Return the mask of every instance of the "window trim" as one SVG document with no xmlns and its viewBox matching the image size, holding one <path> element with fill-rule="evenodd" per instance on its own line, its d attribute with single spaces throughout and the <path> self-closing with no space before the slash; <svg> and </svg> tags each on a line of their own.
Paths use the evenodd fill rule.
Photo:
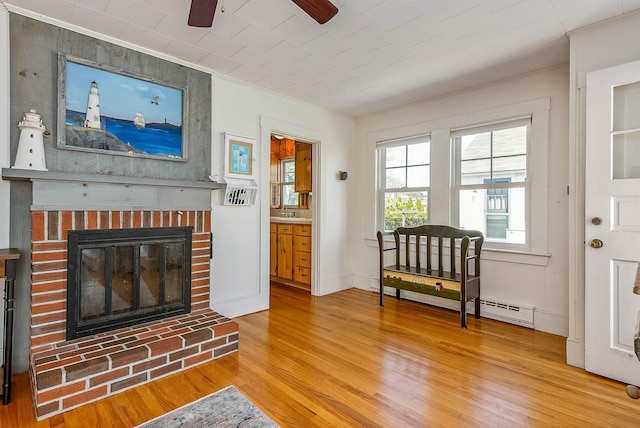
<svg viewBox="0 0 640 428">
<path fill-rule="evenodd" d="M 299 208 L 299 202 L 294 205 L 286 205 L 284 200 L 285 194 L 284 190 L 285 186 L 293 186 L 294 192 L 295 194 L 295 169 L 294 170 L 294 181 L 290 182 L 284 182 L 285 174 L 285 163 L 293 163 L 295 168 L 295 159 L 293 156 L 288 158 L 284 158 L 280 160 L 281 164 L 280 191 L 280 202 L 282 208 Z"/>
</svg>

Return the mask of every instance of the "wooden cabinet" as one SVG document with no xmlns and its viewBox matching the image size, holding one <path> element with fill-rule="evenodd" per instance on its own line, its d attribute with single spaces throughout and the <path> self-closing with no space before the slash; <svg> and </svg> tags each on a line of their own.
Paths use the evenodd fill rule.
<svg viewBox="0 0 640 428">
<path fill-rule="evenodd" d="M 294 241 L 293 246 L 294 256 L 294 260 L 293 264 L 294 268 L 294 280 L 304 283 L 310 286 L 311 282 L 311 225 L 294 225 Z"/>
<path fill-rule="evenodd" d="M 312 191 L 312 145 L 308 143 L 296 142 L 295 145 L 295 191 L 299 193 L 308 193 Z"/>
<path fill-rule="evenodd" d="M 310 289 L 311 281 L 311 225 L 305 224 L 305 225 L 278 223 L 271 223 L 270 228 L 270 235 L 271 241 L 270 274 L 274 280 L 307 289 Z"/>
<path fill-rule="evenodd" d="M 284 159 L 286 158 L 293 157 L 295 154 L 295 149 L 296 151 L 295 144 L 296 144 L 294 140 L 285 138 L 285 139 L 280 140 L 280 146 L 279 155 L 280 159 Z"/>
</svg>

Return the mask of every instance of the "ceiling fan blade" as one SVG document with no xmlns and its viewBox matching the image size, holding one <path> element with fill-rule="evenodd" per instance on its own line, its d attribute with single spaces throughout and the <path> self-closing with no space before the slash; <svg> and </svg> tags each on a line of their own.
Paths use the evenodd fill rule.
<svg viewBox="0 0 640 428">
<path fill-rule="evenodd" d="M 320 24 L 324 24 L 334 17 L 338 12 L 338 8 L 328 0 L 291 0 Z"/>
<path fill-rule="evenodd" d="M 188 21 L 188 26 L 199 27 L 211 27 L 213 22 L 218 0 L 192 0 L 190 10 Z"/>
</svg>

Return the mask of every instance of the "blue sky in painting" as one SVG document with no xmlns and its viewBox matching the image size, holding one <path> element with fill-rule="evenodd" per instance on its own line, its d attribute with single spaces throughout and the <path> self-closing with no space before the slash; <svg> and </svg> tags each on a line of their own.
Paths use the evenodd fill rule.
<svg viewBox="0 0 640 428">
<path fill-rule="evenodd" d="M 93 81 L 97 82 L 100 99 L 100 115 L 118 119 L 133 120 L 139 110 L 145 117 L 146 124 L 155 122 L 162 123 L 167 122 L 178 126 L 182 126 L 182 91 L 150 82 L 67 61 L 66 84 L 66 109 L 86 113 L 89 90 Z M 152 101 L 157 100 L 157 104 Z"/>
</svg>

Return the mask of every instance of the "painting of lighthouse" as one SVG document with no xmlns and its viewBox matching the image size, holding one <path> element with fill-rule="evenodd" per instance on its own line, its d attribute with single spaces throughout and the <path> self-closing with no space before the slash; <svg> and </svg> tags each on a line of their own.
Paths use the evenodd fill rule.
<svg viewBox="0 0 640 428">
<path fill-rule="evenodd" d="M 64 86 L 60 90 L 64 95 L 64 123 L 65 131 L 63 141 L 58 143 L 58 147 L 90 151 L 104 151 L 114 154 L 131 156 L 154 157 L 173 160 L 183 160 L 185 156 L 185 143 L 184 115 L 186 100 L 186 88 L 176 88 L 157 81 L 150 81 L 143 77 L 109 69 L 89 61 L 64 55 L 60 63 L 64 65 L 64 77 L 60 83 Z"/>
</svg>

